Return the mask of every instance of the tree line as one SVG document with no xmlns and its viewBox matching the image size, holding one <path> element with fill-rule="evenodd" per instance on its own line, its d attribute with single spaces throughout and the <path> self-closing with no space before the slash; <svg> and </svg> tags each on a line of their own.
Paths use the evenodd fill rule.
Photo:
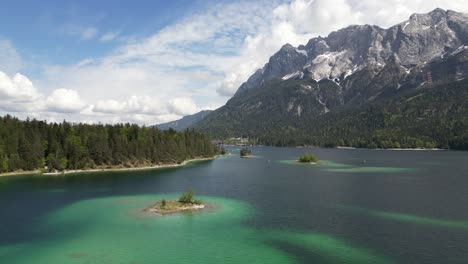
<svg viewBox="0 0 468 264">
<path fill-rule="evenodd" d="M 80 123 L 76 124 L 64 121 L 60 123 L 50 123 L 33 119 L 23 121 L 9 115 L 0 118 L 0 172 L 10 172 L 20 170 L 32 170 L 43 169 L 47 171 L 57 171 L 83 169 L 120 165 L 126 167 L 153 165 L 168 163 L 180 163 L 185 160 L 197 157 L 211 157 L 222 151 L 210 142 L 209 138 L 202 134 L 191 130 L 180 132 L 172 130 L 162 131 L 154 127 L 143 127 L 133 124 L 125 124 L 107 125 L 99 124 L 93 125 Z"/>
</svg>

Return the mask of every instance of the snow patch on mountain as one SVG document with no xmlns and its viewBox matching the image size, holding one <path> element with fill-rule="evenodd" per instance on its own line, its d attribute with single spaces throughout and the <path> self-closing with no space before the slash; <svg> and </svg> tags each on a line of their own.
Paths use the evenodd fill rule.
<svg viewBox="0 0 468 264">
<path fill-rule="evenodd" d="M 298 52 L 298 53 L 303 55 L 307 57 L 308 57 L 308 54 L 306 50 L 298 49 L 296 47 L 296 52 Z"/>
<path fill-rule="evenodd" d="M 451 53 L 450 56 L 456 55 L 457 54 L 467 49 L 468 49 L 468 46 L 462 45 L 461 46 Z"/>
<path fill-rule="evenodd" d="M 304 77 L 304 73 L 300 71 L 296 71 L 296 72 L 286 75 L 281 78 L 283 80 L 288 80 L 293 78 L 297 78 L 302 79 Z"/>
</svg>

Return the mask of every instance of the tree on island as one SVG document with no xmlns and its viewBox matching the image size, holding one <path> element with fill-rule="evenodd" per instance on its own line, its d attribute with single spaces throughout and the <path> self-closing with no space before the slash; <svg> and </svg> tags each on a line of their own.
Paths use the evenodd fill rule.
<svg viewBox="0 0 468 264">
<path fill-rule="evenodd" d="M 240 156 L 242 157 L 251 156 L 252 154 L 251 150 L 247 148 L 242 148 L 240 151 Z"/>
<path fill-rule="evenodd" d="M 203 204 L 203 201 L 201 200 L 194 200 L 194 193 L 192 188 L 188 188 L 190 189 L 185 193 L 181 195 L 178 201 L 183 204 Z"/>
<path fill-rule="evenodd" d="M 318 159 L 316 155 L 312 154 L 304 153 L 304 154 L 300 156 L 298 161 L 302 163 L 314 163 L 318 162 Z"/>
<path fill-rule="evenodd" d="M 179 201 L 181 203 L 187 204 L 188 203 L 193 203 L 193 198 L 194 194 L 192 188 L 188 188 L 190 189 L 185 193 L 180 196 Z"/>
</svg>

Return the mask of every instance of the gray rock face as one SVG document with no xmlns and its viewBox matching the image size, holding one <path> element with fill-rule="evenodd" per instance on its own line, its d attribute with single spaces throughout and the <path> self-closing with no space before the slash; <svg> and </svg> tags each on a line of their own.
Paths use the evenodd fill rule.
<svg viewBox="0 0 468 264">
<path fill-rule="evenodd" d="M 277 53 L 272 56 L 267 64 L 248 79 L 238 90 L 236 95 L 261 86 L 272 79 L 280 79 L 287 76 L 307 76 L 316 80 L 329 79 L 344 87 L 351 87 L 347 78 L 361 71 L 366 71 L 369 78 L 373 78 L 389 63 L 406 72 L 415 67 L 426 64 L 435 59 L 448 56 L 457 50 L 468 45 L 468 14 L 436 9 L 426 14 L 413 14 L 408 20 L 387 29 L 383 29 L 377 26 L 364 25 L 360 26 L 352 26 L 333 32 L 326 37 L 319 37 L 311 39 L 305 46 L 301 45 L 297 49 L 288 44 L 283 46 Z M 300 71 L 302 75 L 294 74 Z"/>
<path fill-rule="evenodd" d="M 237 92 L 237 93 L 241 93 L 246 90 L 257 87 L 262 84 L 266 81 L 300 70 L 302 71 L 302 67 L 307 61 L 308 56 L 306 51 L 302 49 L 295 48 L 289 44 L 286 44 L 275 54 L 271 57 L 269 61 L 264 68 L 256 71 L 248 80 L 248 81 L 241 85 Z"/>
</svg>

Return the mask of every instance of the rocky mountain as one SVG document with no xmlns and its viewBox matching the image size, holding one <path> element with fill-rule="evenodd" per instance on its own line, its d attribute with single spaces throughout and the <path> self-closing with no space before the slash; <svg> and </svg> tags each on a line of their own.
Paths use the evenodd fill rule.
<svg viewBox="0 0 468 264">
<path fill-rule="evenodd" d="M 326 37 L 319 37 L 311 39 L 306 45 L 302 45 L 296 48 L 288 44 L 284 45 L 278 52 L 271 57 L 268 63 L 249 78 L 237 91 L 237 95 L 247 90 L 264 85 L 267 81 L 280 78 L 284 79 L 309 77 L 317 81 L 325 79 L 333 80 L 342 85 L 348 87 L 352 86 L 346 79 L 356 73 L 367 69 L 373 71 L 371 77 L 375 76 L 389 63 L 395 63 L 406 72 L 417 66 L 428 62 L 438 57 L 445 56 L 465 47 L 468 42 L 468 14 L 436 9 L 426 14 L 414 14 L 406 21 L 387 29 L 383 29 L 377 26 L 365 25 L 361 26 L 355 25 L 333 32 Z"/>
<path fill-rule="evenodd" d="M 297 131 L 315 126 L 332 127 L 334 121 L 327 119 L 339 112 L 345 114 L 369 105 L 384 104 L 395 98 L 418 92 L 423 89 L 430 89 L 461 80 L 468 76 L 468 14 L 436 9 L 426 14 L 413 14 L 408 20 L 387 29 L 368 25 L 359 26 L 355 25 L 333 32 L 326 37 L 319 37 L 309 40 L 307 44 L 296 47 L 286 44 L 277 53 L 273 55 L 265 66 L 254 73 L 238 90 L 234 96 L 226 105 L 215 111 L 207 118 L 194 126 L 216 137 L 247 136 L 260 138 L 283 131 Z"/>
<path fill-rule="evenodd" d="M 192 115 L 185 116 L 182 118 L 178 120 L 170 122 L 160 124 L 156 125 L 156 127 L 162 130 L 167 130 L 171 128 L 177 131 L 182 131 L 186 129 L 200 121 L 205 118 L 208 114 L 212 112 L 211 110 L 206 110 L 198 112 Z"/>
</svg>

